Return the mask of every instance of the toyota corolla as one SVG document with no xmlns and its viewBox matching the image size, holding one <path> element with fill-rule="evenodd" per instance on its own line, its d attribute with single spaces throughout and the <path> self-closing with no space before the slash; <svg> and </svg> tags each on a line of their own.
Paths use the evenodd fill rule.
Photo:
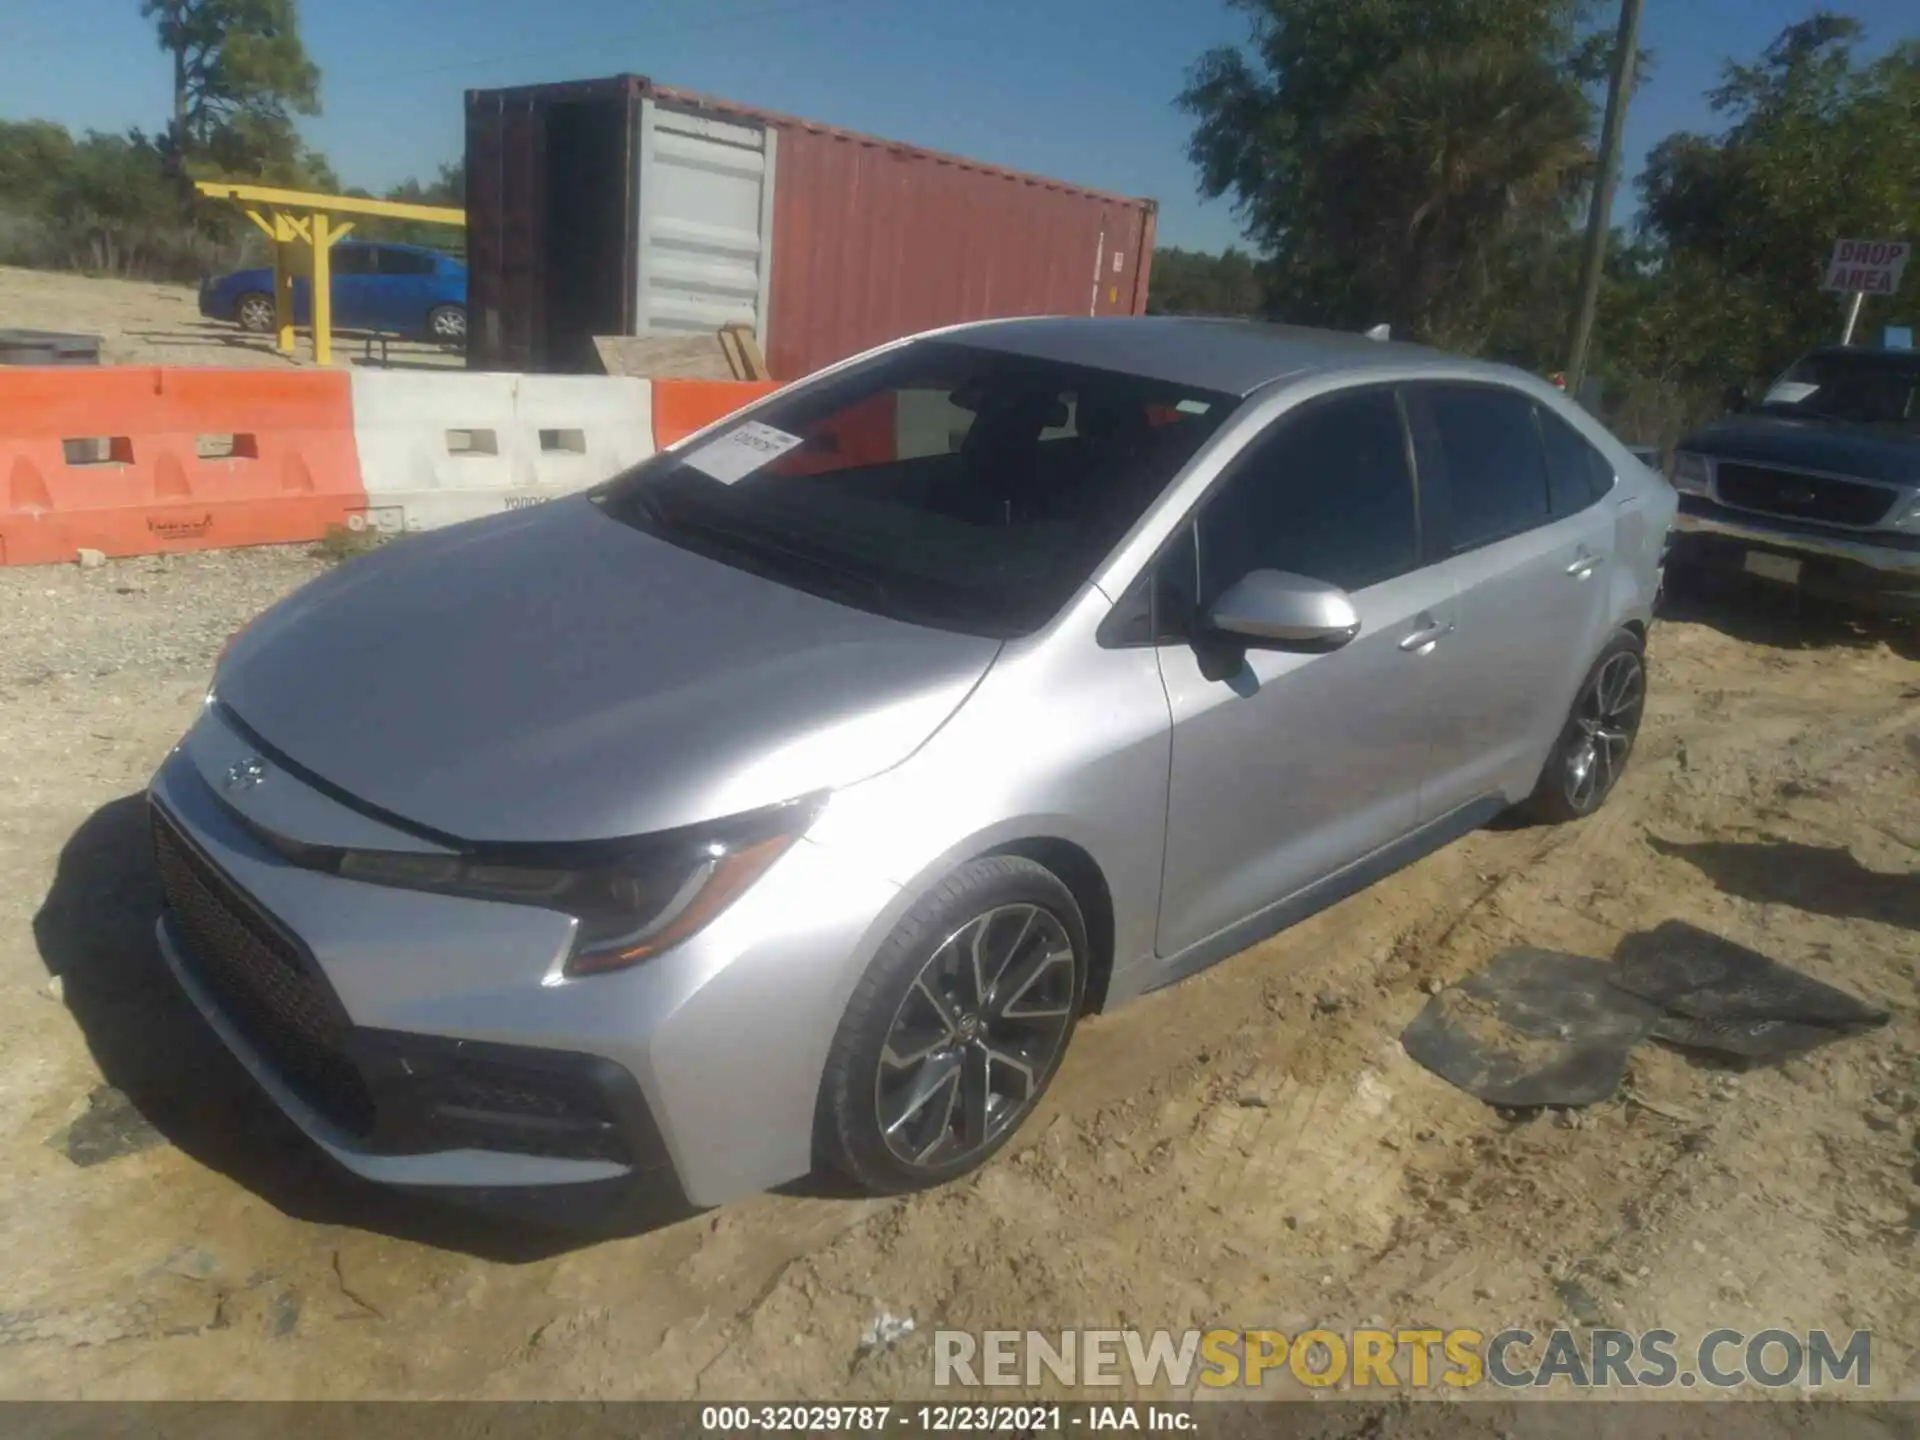
<svg viewBox="0 0 1920 1440">
<path fill-rule="evenodd" d="M 217 667 L 204 712 L 152 781 L 152 831 L 166 898 L 159 945 L 181 985 L 258 1081 L 317 1144 L 363 1177 L 444 1192 L 547 1197 L 651 1187 L 705 1206 L 830 1166 L 874 1193 L 934 1184 L 982 1164 L 1033 1114 L 1079 1022 L 1215 962 L 1518 805 L 1542 821 L 1576 820 L 1602 803 L 1628 760 L 1646 696 L 1643 647 L 1675 500 L 1668 486 L 1555 389 L 1516 371 L 1362 337 L 1209 321 L 1035 319 L 968 326 L 888 346 L 793 385 L 582 496 L 397 542 L 300 590 L 239 634 Z"/>
</svg>

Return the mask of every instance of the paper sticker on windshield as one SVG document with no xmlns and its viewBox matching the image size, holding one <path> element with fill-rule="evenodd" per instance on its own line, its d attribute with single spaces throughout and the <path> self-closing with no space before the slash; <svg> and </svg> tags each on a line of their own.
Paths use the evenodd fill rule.
<svg viewBox="0 0 1920 1440">
<path fill-rule="evenodd" d="M 1820 388 L 1818 385 L 1799 382 L 1782 381 L 1777 383 L 1766 393 L 1763 403 L 1792 405 L 1801 402 L 1815 393 Z"/>
<path fill-rule="evenodd" d="M 747 423 L 700 447 L 686 457 L 683 463 L 725 484 L 731 485 L 802 443 L 802 438 L 758 422 Z"/>
</svg>

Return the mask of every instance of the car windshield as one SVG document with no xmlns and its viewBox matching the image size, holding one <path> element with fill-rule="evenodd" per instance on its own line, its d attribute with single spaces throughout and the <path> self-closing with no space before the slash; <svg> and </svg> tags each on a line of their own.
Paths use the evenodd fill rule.
<svg viewBox="0 0 1920 1440">
<path fill-rule="evenodd" d="M 1230 396 L 1128 375 L 937 341 L 919 341 L 778 397 L 749 421 L 737 421 L 689 448 L 650 460 L 594 493 L 606 514 L 663 539 L 801 589 L 895 618 L 983 635 L 1010 636 L 1030 632 L 1058 611 L 1238 402 Z"/>
<path fill-rule="evenodd" d="M 1920 353 L 1883 352 L 1812 354 L 1795 363 L 1773 384 L 1757 408 L 1766 413 L 1893 427 L 1920 433 Z"/>
</svg>

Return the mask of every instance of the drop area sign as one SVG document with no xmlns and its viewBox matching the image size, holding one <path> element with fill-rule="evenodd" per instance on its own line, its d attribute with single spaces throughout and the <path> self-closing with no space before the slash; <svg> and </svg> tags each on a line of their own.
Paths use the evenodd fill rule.
<svg viewBox="0 0 1920 1440">
<path fill-rule="evenodd" d="M 1857 295 L 1892 295 L 1898 290 L 1904 268 L 1912 246 L 1905 241 L 1843 239 L 1837 241 L 1822 283 L 1822 290 Z"/>
</svg>

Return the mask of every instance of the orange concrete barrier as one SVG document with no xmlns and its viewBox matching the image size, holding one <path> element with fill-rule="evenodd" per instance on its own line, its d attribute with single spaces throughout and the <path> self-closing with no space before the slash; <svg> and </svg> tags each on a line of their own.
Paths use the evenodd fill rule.
<svg viewBox="0 0 1920 1440">
<path fill-rule="evenodd" d="M 657 448 L 664 448 L 781 387 L 777 382 L 764 382 L 657 378 L 652 381 L 654 441 Z"/>
<path fill-rule="evenodd" d="M 0 368 L 0 564 L 70 562 L 83 547 L 115 556 L 314 540 L 367 505 L 355 444 L 349 378 L 345 373 L 252 371 L 184 367 Z"/>
</svg>

